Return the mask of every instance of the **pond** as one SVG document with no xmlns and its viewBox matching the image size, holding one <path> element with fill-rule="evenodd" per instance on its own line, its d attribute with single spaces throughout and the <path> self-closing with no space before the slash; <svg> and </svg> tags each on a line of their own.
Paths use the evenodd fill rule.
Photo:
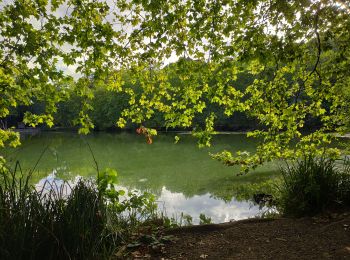
<svg viewBox="0 0 350 260">
<path fill-rule="evenodd" d="M 190 134 L 176 134 L 181 138 L 178 143 L 174 144 L 175 133 L 161 133 L 155 137 L 151 145 L 147 144 L 144 138 L 133 133 L 95 133 L 85 136 L 67 132 L 44 132 L 37 136 L 25 138 L 19 148 L 7 150 L 5 155 L 12 164 L 19 159 L 23 171 L 27 171 L 37 164 L 33 178 L 34 183 L 42 182 L 48 176 L 66 180 L 74 179 L 76 176 L 93 177 L 97 175 L 93 155 L 96 159 L 99 169 L 112 168 L 117 170 L 119 178 L 119 185 L 123 188 L 150 192 L 156 195 L 159 207 L 169 216 L 179 217 L 181 213 L 191 215 L 194 223 L 198 223 L 200 214 L 210 217 L 214 223 L 243 219 L 259 215 L 263 212 L 250 200 L 252 192 L 250 187 L 266 183 L 277 175 L 277 167 L 274 163 L 263 166 L 248 175 L 238 176 L 239 167 L 228 167 L 211 158 L 208 154 L 224 150 L 234 151 L 241 150 L 253 151 L 256 145 L 254 140 L 246 138 L 244 134 L 223 134 L 215 135 L 210 148 L 198 148 L 196 141 Z"/>
</svg>

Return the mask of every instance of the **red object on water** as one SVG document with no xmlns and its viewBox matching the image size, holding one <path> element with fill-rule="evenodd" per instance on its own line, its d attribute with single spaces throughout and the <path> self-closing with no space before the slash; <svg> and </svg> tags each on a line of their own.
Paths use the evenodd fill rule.
<svg viewBox="0 0 350 260">
<path fill-rule="evenodd" d="M 147 138 L 147 142 L 148 144 L 152 144 L 152 138 L 148 136 Z"/>
</svg>

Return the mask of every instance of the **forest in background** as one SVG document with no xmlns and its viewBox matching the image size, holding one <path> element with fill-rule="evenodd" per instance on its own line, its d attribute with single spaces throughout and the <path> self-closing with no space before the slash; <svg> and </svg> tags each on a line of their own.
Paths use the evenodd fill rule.
<svg viewBox="0 0 350 260">
<path fill-rule="evenodd" d="M 181 127 L 167 128 L 163 113 L 156 111 L 152 117 L 143 122 L 144 126 L 161 130 L 190 130 L 198 128 L 202 129 L 205 128 L 205 120 L 212 112 L 216 115 L 215 124 L 215 130 L 220 131 L 247 131 L 263 129 L 263 125 L 259 124 L 259 121 L 243 112 L 236 111 L 231 115 L 226 115 L 223 107 L 208 100 L 202 100 L 207 106 L 202 113 L 196 114 L 193 119 L 192 126 L 187 128 Z M 129 96 L 127 93 L 112 91 L 105 86 L 101 86 L 97 88 L 91 86 L 94 98 L 91 102 L 92 109 L 89 114 L 93 124 L 93 131 L 115 131 L 120 129 L 117 125 L 117 120 L 121 117 L 122 113 L 129 105 Z M 78 118 L 84 98 L 75 91 L 74 82 L 71 82 L 72 86 L 67 86 L 68 93 L 64 99 L 57 104 L 57 111 L 54 116 L 55 129 L 77 130 L 78 127 L 76 122 Z M 45 102 L 35 101 L 29 106 L 19 106 L 11 110 L 9 115 L 1 121 L 9 127 L 17 127 L 22 124 L 26 112 L 37 114 L 45 114 Z M 231 82 L 238 90 L 243 91 L 254 81 L 255 77 L 248 73 L 243 72 L 237 75 L 237 79 Z M 305 120 L 304 132 L 315 130 L 320 128 L 322 124 L 319 118 L 310 117 Z M 129 74 L 132 73 L 127 71 L 123 73 L 125 85 L 131 88 L 137 93 L 142 93 L 142 89 L 138 82 L 132 83 Z M 166 73 L 171 74 L 170 84 L 175 85 L 180 85 L 181 81 L 176 74 L 176 70 L 177 64 L 170 64 L 166 68 L 171 70 Z M 133 130 L 141 125 L 129 122 L 125 127 L 125 129 Z M 37 126 L 46 130 L 51 129 L 42 124 Z M 188 62 L 190 64 L 193 60 L 179 60 L 178 63 Z M 210 84 L 215 84 L 215 81 Z"/>
</svg>

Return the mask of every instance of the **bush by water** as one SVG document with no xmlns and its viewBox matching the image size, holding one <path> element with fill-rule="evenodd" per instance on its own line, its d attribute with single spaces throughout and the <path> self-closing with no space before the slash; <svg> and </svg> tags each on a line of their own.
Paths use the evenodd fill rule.
<svg viewBox="0 0 350 260">
<path fill-rule="evenodd" d="M 326 210 L 333 210 L 339 208 L 350 207 L 350 163 L 348 159 L 341 160 L 341 162 L 329 159 L 323 158 L 306 157 L 298 161 L 294 164 L 282 168 L 282 182 L 280 185 L 280 197 L 279 201 L 280 211 L 285 215 L 296 216 L 313 215 Z"/>
</svg>

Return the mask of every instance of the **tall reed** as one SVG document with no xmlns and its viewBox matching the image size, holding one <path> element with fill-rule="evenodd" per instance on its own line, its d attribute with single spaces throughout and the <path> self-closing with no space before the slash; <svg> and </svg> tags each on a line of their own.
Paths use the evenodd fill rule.
<svg viewBox="0 0 350 260">
<path fill-rule="evenodd" d="M 302 216 L 305 215 L 313 215 L 326 210 L 333 210 L 339 208 L 350 207 L 350 163 L 348 159 L 344 159 L 337 163 L 335 160 L 324 158 L 316 158 L 308 156 L 294 164 L 282 168 L 282 172 L 283 180 L 280 187 L 281 195 L 279 203 L 280 211 L 286 215 Z"/>
<path fill-rule="evenodd" d="M 14 170 L 5 167 L 0 170 L 0 259 L 107 259 L 122 245 L 127 242 L 139 218 L 151 217 L 153 213 L 149 211 L 152 201 L 148 200 L 146 195 L 135 195 L 129 200 L 123 202 L 113 203 L 103 190 L 101 191 L 95 181 L 81 179 L 74 185 L 65 182 L 60 186 L 47 182 L 38 191 L 30 182 L 31 174 L 23 175 L 18 163 Z M 139 209 L 133 213 L 125 214 L 128 207 Z M 69 190 L 69 195 L 65 190 Z M 135 205 L 134 201 L 139 201 Z"/>
</svg>

